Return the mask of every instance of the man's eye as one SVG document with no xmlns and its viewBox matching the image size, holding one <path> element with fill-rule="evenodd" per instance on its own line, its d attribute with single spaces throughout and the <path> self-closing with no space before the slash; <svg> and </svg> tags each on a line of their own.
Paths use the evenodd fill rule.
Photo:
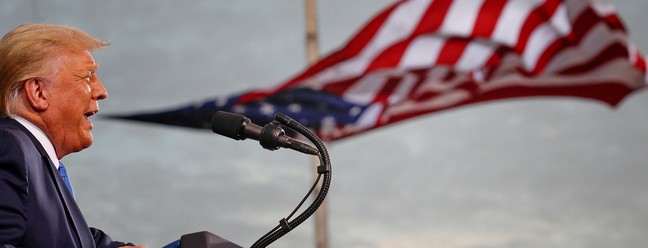
<svg viewBox="0 0 648 248">
<path fill-rule="evenodd" d="M 91 71 L 89 71 L 84 78 L 87 82 L 91 82 L 92 78 L 94 77 L 94 73 Z"/>
</svg>

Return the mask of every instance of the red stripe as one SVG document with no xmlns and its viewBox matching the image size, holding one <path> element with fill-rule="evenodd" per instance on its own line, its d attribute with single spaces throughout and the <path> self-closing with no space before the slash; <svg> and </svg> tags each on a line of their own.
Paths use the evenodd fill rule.
<svg viewBox="0 0 648 248">
<path fill-rule="evenodd" d="M 588 8 L 581 14 L 576 18 L 572 26 L 572 30 L 568 37 L 571 41 L 577 43 L 581 41 L 591 30 L 594 26 L 601 23 L 601 19 L 593 9 Z"/>
<path fill-rule="evenodd" d="M 375 57 L 371 64 L 367 67 L 366 72 L 372 71 L 377 69 L 394 67 L 398 65 L 402 57 L 411 43 L 417 38 L 427 33 L 434 33 L 440 28 L 444 21 L 448 11 L 453 1 L 451 0 L 435 0 L 430 4 L 418 23 L 416 27 L 410 36 L 403 40 L 394 44 Z"/>
<path fill-rule="evenodd" d="M 413 35 L 419 35 L 429 33 L 434 33 L 440 28 L 443 23 L 453 1 L 451 0 L 434 0 L 430 5 L 421 19 L 418 25 L 415 30 Z"/>
<path fill-rule="evenodd" d="M 244 94 L 243 94 L 239 97 L 238 104 L 245 104 L 249 102 L 258 100 L 265 97 L 269 95 L 269 93 L 268 92 L 258 91 L 251 91 Z"/>
<path fill-rule="evenodd" d="M 626 87 L 616 82 L 602 82 L 592 85 L 552 87 L 528 87 L 522 86 L 508 87 L 495 90 L 476 96 L 470 100 L 449 106 L 435 109 L 415 110 L 395 115 L 390 116 L 390 118 L 382 121 L 360 133 L 361 134 L 371 130 L 392 125 L 396 123 L 426 114 L 435 113 L 463 106 L 470 106 L 476 104 L 495 100 L 506 99 L 512 99 L 526 97 L 572 97 L 581 98 L 589 100 L 598 100 L 614 106 L 618 105 L 622 99 L 633 91 L 633 90 Z M 331 137 L 331 140 L 336 140 L 359 134 L 355 132 L 353 133 L 343 133 L 341 136 Z M 340 130 L 344 127 L 338 127 Z"/>
<path fill-rule="evenodd" d="M 508 87 L 486 92 L 475 98 L 470 100 L 468 103 L 475 103 L 507 98 L 515 98 L 537 96 L 550 96 L 573 97 L 592 99 L 606 103 L 612 106 L 616 106 L 625 96 L 632 92 L 633 90 L 615 81 L 610 81 L 608 82 L 598 82 L 594 84 L 584 85 L 563 85 L 560 87 L 555 87 L 547 86 L 543 87 L 531 86 L 520 86 Z"/>
<path fill-rule="evenodd" d="M 604 17 L 603 18 L 606 22 L 607 25 L 612 29 L 618 30 L 622 30 L 625 32 L 627 32 L 624 26 L 622 21 L 620 19 L 616 14 L 612 14 Z"/>
<path fill-rule="evenodd" d="M 510 99 L 526 97 L 574 97 L 600 101 L 608 104 L 614 107 L 626 96 L 633 90 L 617 82 L 601 82 L 596 84 L 575 86 L 547 87 L 523 86 L 522 85 L 502 88 L 483 93 L 479 95 L 475 95 L 466 101 L 446 107 L 433 109 L 415 110 L 397 115 L 390 116 L 389 123 L 390 124 L 422 115 L 467 105 L 495 100 Z"/>
<path fill-rule="evenodd" d="M 340 96 L 344 94 L 360 77 L 355 77 L 353 78 L 341 81 L 331 82 L 327 83 L 322 89 L 322 91 L 323 91 L 336 95 Z"/>
<path fill-rule="evenodd" d="M 503 46 L 499 46 L 487 61 L 484 66 L 484 69 L 486 69 L 485 78 L 483 78 L 487 81 L 490 80 L 493 76 L 498 70 L 505 56 L 509 54 L 514 54 L 514 56 L 520 56 L 509 47 Z"/>
<path fill-rule="evenodd" d="M 496 49 L 495 50 L 491 56 L 486 62 L 483 67 L 491 68 L 489 67 L 494 67 L 500 64 L 502 59 L 506 53 L 511 52 L 510 48 L 503 46 L 501 46 Z"/>
<path fill-rule="evenodd" d="M 483 4 L 480 10 L 475 23 L 473 32 L 471 37 L 482 37 L 487 38 L 491 36 L 496 27 L 497 23 L 506 4 L 499 0 L 486 0 Z"/>
<path fill-rule="evenodd" d="M 455 65 L 461 57 L 464 52 L 470 41 L 469 39 L 461 38 L 451 38 L 446 41 L 443 47 L 435 64 L 440 65 Z"/>
<path fill-rule="evenodd" d="M 561 1 L 557 0 L 548 0 L 542 5 L 532 11 L 527 18 L 522 27 L 518 41 L 515 46 L 515 50 L 519 53 L 523 53 L 527 45 L 529 39 L 534 30 L 541 25 L 548 21 L 555 12 L 560 4 Z"/>
<path fill-rule="evenodd" d="M 367 68 L 364 72 L 368 72 L 383 68 L 392 68 L 397 66 L 408 47 L 412 41 L 412 38 L 407 38 L 409 39 L 399 42 L 398 42 L 384 50 L 383 52 L 376 56 L 372 62 Z"/>
<path fill-rule="evenodd" d="M 531 72 L 531 74 L 536 75 L 543 72 L 549 62 L 560 52 L 567 48 L 575 46 L 572 44 L 568 44 L 565 39 L 558 39 L 548 46 L 543 53 L 538 59 L 536 66 Z"/>
<path fill-rule="evenodd" d="M 634 65 L 634 67 L 645 73 L 648 68 L 647 67 L 646 61 L 642 54 L 638 52 L 635 52 L 635 56 L 637 60 Z"/>
<path fill-rule="evenodd" d="M 617 42 L 612 44 L 605 49 L 598 55 L 592 59 L 581 64 L 575 65 L 560 71 L 555 74 L 562 75 L 569 75 L 582 74 L 594 70 L 603 65 L 618 58 L 622 58 L 624 59 L 628 58 L 628 51 L 625 45 Z"/>
<path fill-rule="evenodd" d="M 504 76 L 514 74 L 534 78 L 533 85 L 523 82 L 519 84 L 485 92 L 479 91 L 478 84 L 471 80 L 467 80 L 448 90 L 452 91 L 457 90 L 466 92 L 473 95 L 464 101 L 453 105 L 435 109 L 413 110 L 383 119 L 370 129 L 393 124 L 411 118 L 430 113 L 481 102 L 511 98 L 542 96 L 565 96 L 592 99 L 604 102 L 614 106 L 633 90 L 619 82 L 595 82 L 585 85 L 537 86 L 544 84 L 531 73 L 524 70 L 521 64 L 507 64 L 506 68 L 501 66 L 502 59 L 506 56 L 520 56 L 527 47 L 530 37 L 537 28 L 551 19 L 562 2 L 558 0 L 548 0 L 542 5 L 533 10 L 525 20 L 517 42 L 513 48 L 503 46 L 497 47 L 492 56 L 488 59 L 484 68 L 486 72 L 486 85 L 493 76 Z M 538 60 L 534 73 L 542 72 L 556 55 L 568 48 L 578 46 L 594 26 L 603 22 L 614 30 L 623 30 L 623 26 L 615 14 L 602 18 L 590 9 L 588 9 L 575 20 L 573 25 L 574 29 L 567 37 L 558 40 L 549 45 Z M 558 75 L 578 76 L 589 73 L 614 60 L 628 58 L 628 51 L 626 45 L 619 42 L 609 46 L 591 60 L 559 71 Z M 486 0 L 482 6 L 473 31 L 473 38 L 490 37 L 504 8 L 502 1 L 494 0 Z M 441 25 L 449 7 L 450 1 L 433 1 L 436 6 L 428 9 L 423 21 L 418 25 L 416 34 L 436 32 Z M 465 51 L 469 40 L 449 37 L 437 60 L 437 64 L 453 66 Z M 406 41 L 396 44 L 379 56 L 382 59 L 387 57 L 387 62 L 375 62 L 371 68 L 383 68 L 389 64 L 397 65 L 397 57 L 401 57 L 405 50 L 405 44 L 409 44 L 413 37 Z M 409 102 L 424 104 L 429 100 L 433 100 L 443 95 L 445 91 L 426 90 L 422 92 L 418 88 L 424 86 L 420 79 L 410 93 Z M 383 88 L 375 100 L 383 103 L 398 84 L 390 80 Z M 451 70 L 438 81 L 455 85 L 459 79 L 457 74 Z M 639 53 L 634 67 L 645 70 L 646 62 Z M 341 138 L 350 136 L 355 133 L 343 133 Z M 438 8 L 436 15 L 428 15 L 435 12 L 431 8 Z M 427 71 L 421 70 L 421 78 Z"/>
<path fill-rule="evenodd" d="M 573 28 L 571 33 L 565 38 L 560 39 L 553 42 L 540 57 L 533 71 L 533 74 L 537 74 L 544 70 L 547 64 L 558 54 L 567 49 L 578 46 L 592 29 L 603 22 L 606 23 L 607 20 L 603 20 L 593 9 L 588 8 L 577 17 L 572 26 Z M 617 30 L 624 31 L 613 25 L 609 25 L 607 26 L 613 30 Z"/>
<path fill-rule="evenodd" d="M 409 73 L 416 76 L 417 79 L 413 86 L 407 94 L 408 98 L 410 98 L 415 97 L 420 87 L 423 85 L 425 77 L 429 71 L 429 68 L 418 68 L 420 69 L 415 69 L 409 70 Z"/>
<path fill-rule="evenodd" d="M 444 87 L 440 90 L 430 90 L 432 89 L 417 90 L 416 94 L 410 94 L 410 100 L 418 102 L 424 101 L 430 99 L 437 97 L 442 94 L 448 89 L 453 89 L 452 84 L 455 84 L 458 77 L 458 74 L 453 70 L 447 70 L 444 75 L 440 75 L 436 78 L 432 79 L 427 77 L 428 71 L 420 70 L 418 73 L 421 83 L 417 87 L 424 85 L 422 81 L 429 80 L 436 80 L 435 84 L 445 84 L 446 87 Z"/>
<path fill-rule="evenodd" d="M 274 92 L 280 91 L 294 86 L 299 84 L 304 80 L 310 77 L 341 62 L 357 56 L 374 37 L 381 28 L 389 16 L 398 6 L 405 1 L 401 1 L 387 8 L 368 23 L 355 35 L 351 39 L 343 48 L 325 57 L 299 75 L 293 78 L 286 83 L 275 89 Z"/>
<path fill-rule="evenodd" d="M 587 85 L 536 86 L 537 81 L 532 85 L 522 82 L 518 85 L 501 88 L 485 92 L 480 91 L 477 83 L 471 80 L 467 80 L 448 90 L 461 90 L 473 96 L 462 102 L 442 108 L 411 111 L 392 116 L 388 119 L 382 119 L 370 129 L 388 125 L 425 114 L 476 103 L 501 99 L 537 96 L 564 96 L 579 97 L 598 100 L 614 106 L 633 90 L 618 82 L 600 82 Z M 533 31 L 550 19 L 560 5 L 559 0 L 550 0 L 532 11 L 524 22 L 519 39 L 514 48 L 500 46 L 487 61 L 485 67 L 487 74 L 485 83 L 494 76 L 516 74 L 533 77 L 531 73 L 525 71 L 518 65 L 512 64 L 510 68 L 500 67 L 503 58 L 508 55 L 519 56 L 527 47 L 527 43 Z M 435 33 L 442 24 L 452 1 L 448 0 L 436 0 L 430 5 L 412 36 L 403 41 L 393 44 L 377 56 L 366 70 L 370 72 L 377 69 L 392 68 L 397 65 L 411 42 L 422 34 Z M 602 19 L 589 8 L 577 18 L 573 25 L 574 29 L 565 39 L 561 39 L 551 44 L 541 56 L 534 71 L 535 73 L 543 71 L 552 58 L 569 47 L 577 46 L 593 27 L 603 21 L 615 30 L 623 27 L 612 15 Z M 611 45 L 590 61 L 559 71 L 559 75 L 580 76 L 577 74 L 586 74 L 615 59 L 628 57 L 628 51 L 624 44 L 616 43 Z M 493 32 L 504 7 L 495 0 L 486 0 L 482 6 L 473 31 L 475 37 L 489 37 Z M 437 64 L 453 66 L 457 62 L 466 48 L 470 40 L 458 38 L 449 38 L 444 46 L 437 60 Z M 423 84 L 423 78 L 430 68 L 412 71 L 421 78 L 411 90 L 409 100 L 421 104 L 445 94 L 445 90 L 439 92 L 430 90 L 423 92 L 417 91 Z M 374 102 L 386 103 L 401 82 L 401 76 L 389 79 L 375 97 Z M 341 96 L 358 81 L 361 76 L 355 78 L 328 84 L 322 90 Z M 455 84 L 460 76 L 451 70 L 440 80 L 445 83 Z M 356 133 L 345 133 L 340 125 L 341 136 L 333 138 L 333 140 L 353 135 Z M 645 62 L 639 54 L 636 67 L 645 68 Z M 342 50 L 348 49 L 349 45 Z"/>
<path fill-rule="evenodd" d="M 390 77 L 385 83 L 382 88 L 376 95 L 373 101 L 371 102 L 375 103 L 379 102 L 383 103 L 387 103 L 388 99 L 395 90 L 396 88 L 400 83 L 402 79 L 402 77 Z"/>
<path fill-rule="evenodd" d="M 616 17 L 616 15 L 612 15 L 607 17 L 602 17 L 597 14 L 592 8 L 588 8 L 577 17 L 572 26 L 574 27 L 570 36 L 575 36 L 569 38 L 579 40 L 585 37 L 588 32 L 595 26 L 601 22 L 605 24 L 609 29 L 619 31 L 625 33 L 625 29 L 620 22 Z"/>
<path fill-rule="evenodd" d="M 399 78 L 391 78 L 389 79 L 373 101 L 375 103 L 382 103 L 382 104 L 384 108 L 388 108 L 390 103 L 389 102 L 389 98 L 395 91 L 397 86 L 402 83 L 403 78 L 401 77 L 397 77 Z M 376 124 L 386 121 L 388 122 L 388 120 L 384 119 L 384 117 L 385 111 L 383 110 L 377 118 L 378 120 Z"/>
</svg>

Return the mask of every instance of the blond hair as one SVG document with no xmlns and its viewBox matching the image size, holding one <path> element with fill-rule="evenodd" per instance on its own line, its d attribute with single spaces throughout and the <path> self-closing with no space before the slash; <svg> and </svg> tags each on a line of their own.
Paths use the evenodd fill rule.
<svg viewBox="0 0 648 248">
<path fill-rule="evenodd" d="M 87 51 L 91 51 L 109 45 L 108 42 L 97 39 L 82 31 L 76 28 L 63 25 L 41 24 L 23 24 L 6 34 L 0 41 L 0 117 L 14 115 L 16 110 L 21 86 L 25 80 L 36 77 L 43 76 L 47 69 L 47 63 L 58 55 L 63 52 L 80 53 Z"/>
</svg>

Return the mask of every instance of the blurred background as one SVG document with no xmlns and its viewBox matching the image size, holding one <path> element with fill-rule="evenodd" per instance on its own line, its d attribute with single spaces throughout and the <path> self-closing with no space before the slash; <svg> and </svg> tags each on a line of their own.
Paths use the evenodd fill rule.
<svg viewBox="0 0 648 248">
<path fill-rule="evenodd" d="M 528 98 L 491 102 L 428 115 L 332 143 L 329 148 L 333 169 L 333 180 L 328 199 L 330 247 L 434 247 L 457 248 L 480 247 L 648 247 L 648 165 L 648 92 L 644 90 L 628 96 L 616 110 L 597 102 L 568 98 Z M 187 233 L 208 230 L 247 248 L 289 214 L 312 184 L 310 157 L 287 150 L 266 151 L 253 141 L 237 142 L 206 131 L 111 120 L 93 117 L 95 142 L 91 148 L 64 158 L 77 194 L 77 200 L 90 225 L 103 229 L 115 239 L 160 247 Z M 3 35 L 20 24 L 29 22 L 67 24 L 78 27 L 97 37 L 111 41 L 112 45 L 93 54 L 101 67 L 98 73 L 110 95 L 102 102 L 100 115 L 164 109 L 203 99 L 276 85 L 306 68 L 304 1 L 292 0 L 205 0 L 183 1 L 161 0 L 0 0 L 0 31 Z M 317 2 L 321 54 L 326 54 L 338 48 L 375 14 L 393 1 L 326 0 Z M 648 51 L 647 2 L 643 0 L 607 0 L 616 6 L 635 44 L 644 52 Z M 272 247 L 315 247 L 312 219 L 274 243 Z"/>
</svg>

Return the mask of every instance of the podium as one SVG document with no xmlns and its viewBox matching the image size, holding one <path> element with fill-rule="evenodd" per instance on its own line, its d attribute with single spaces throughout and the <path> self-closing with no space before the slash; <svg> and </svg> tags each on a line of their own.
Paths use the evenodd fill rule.
<svg viewBox="0 0 648 248">
<path fill-rule="evenodd" d="M 242 247 L 212 233 L 205 231 L 182 235 L 180 241 L 180 248 L 242 248 Z"/>
</svg>

